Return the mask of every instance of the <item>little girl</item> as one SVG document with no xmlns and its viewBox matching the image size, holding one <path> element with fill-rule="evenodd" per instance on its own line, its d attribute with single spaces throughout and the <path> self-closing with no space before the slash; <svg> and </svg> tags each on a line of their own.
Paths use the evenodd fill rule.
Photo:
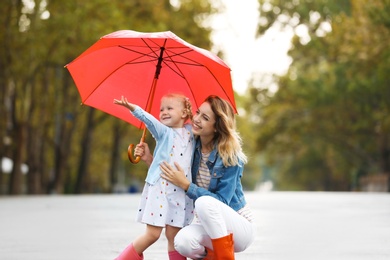
<svg viewBox="0 0 390 260">
<path fill-rule="evenodd" d="M 151 115 L 138 106 L 128 102 L 127 99 L 122 96 L 121 100 L 114 100 L 115 104 L 121 105 L 129 109 L 133 115 L 144 123 L 156 141 L 156 145 L 153 162 L 150 166 L 147 174 L 146 181 L 142 194 L 138 213 L 137 214 L 137 221 L 146 224 L 146 232 L 137 238 L 118 256 L 117 260 L 143 259 L 143 252 L 150 246 L 158 240 L 164 227 L 166 228 L 165 234 L 168 241 L 168 254 L 170 260 L 181 260 L 186 258 L 180 255 L 174 248 L 174 237 L 181 228 L 189 224 L 193 218 L 193 201 L 186 196 L 184 190 L 161 178 L 160 162 L 166 161 L 173 165 L 173 162 L 178 162 L 183 166 L 187 178 L 191 183 L 191 162 L 193 146 L 193 137 L 190 124 L 185 124 L 188 119 L 192 120 L 192 110 L 190 100 L 181 94 L 168 94 L 162 97 L 160 108 L 159 121 Z"/>
</svg>

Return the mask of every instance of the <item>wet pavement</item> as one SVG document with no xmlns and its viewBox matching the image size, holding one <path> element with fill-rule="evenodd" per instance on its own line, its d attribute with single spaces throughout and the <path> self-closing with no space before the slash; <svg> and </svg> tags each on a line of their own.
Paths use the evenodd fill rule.
<svg viewBox="0 0 390 260">
<path fill-rule="evenodd" d="M 308 260 L 334 259 L 347 260 L 390 260 L 390 194 L 384 193 L 323 193 L 301 192 L 247 192 L 246 197 L 257 221 L 257 236 L 253 245 L 244 252 L 236 254 L 236 260 L 289 260 L 293 259 Z M 123 194 L 119 195 L 46 196 L 0 197 L 0 260 L 112 260 L 137 236 L 143 232 L 145 226 L 134 221 L 140 194 Z M 145 252 L 145 259 L 167 260 L 166 240 L 163 234 L 160 239 Z"/>
</svg>

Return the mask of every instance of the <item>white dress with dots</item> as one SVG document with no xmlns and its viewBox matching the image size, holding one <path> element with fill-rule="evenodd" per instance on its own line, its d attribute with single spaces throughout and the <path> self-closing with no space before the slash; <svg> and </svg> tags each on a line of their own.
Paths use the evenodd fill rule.
<svg viewBox="0 0 390 260">
<path fill-rule="evenodd" d="M 160 177 L 160 178 L 155 185 L 151 185 L 146 182 L 142 193 L 136 220 L 143 223 L 161 227 L 168 225 L 181 228 L 189 224 L 193 218 L 193 203 L 192 199 L 188 198 L 183 190 Z M 191 137 L 191 133 L 185 128 L 174 128 L 174 134 L 173 147 L 171 148 L 170 155 L 170 159 L 169 163 L 173 166 L 175 161 L 184 169 L 187 179 L 191 182 L 191 164 L 193 141 Z"/>
</svg>

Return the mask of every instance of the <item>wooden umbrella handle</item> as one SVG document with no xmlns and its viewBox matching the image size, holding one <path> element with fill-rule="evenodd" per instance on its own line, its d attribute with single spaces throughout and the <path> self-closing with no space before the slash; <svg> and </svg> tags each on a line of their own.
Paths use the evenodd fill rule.
<svg viewBox="0 0 390 260">
<path fill-rule="evenodd" d="M 136 164 L 140 161 L 141 157 L 137 155 L 135 159 L 133 155 L 134 144 L 130 144 L 127 151 L 128 157 L 131 163 Z M 140 142 L 144 142 L 146 135 L 146 126 L 143 131 L 143 134 L 142 134 Z"/>
<path fill-rule="evenodd" d="M 136 156 L 136 158 L 134 158 L 133 154 L 134 144 L 130 144 L 128 147 L 128 152 L 127 150 L 128 156 L 128 157 L 131 163 L 136 164 L 140 161 L 141 157 L 140 156 Z"/>
</svg>

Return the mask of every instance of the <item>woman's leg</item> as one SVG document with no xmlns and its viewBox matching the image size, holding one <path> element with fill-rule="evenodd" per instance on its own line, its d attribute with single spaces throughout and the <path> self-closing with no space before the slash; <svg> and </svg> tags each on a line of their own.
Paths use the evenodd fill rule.
<svg viewBox="0 0 390 260">
<path fill-rule="evenodd" d="M 233 234 L 234 244 L 234 252 L 240 252 L 244 250 L 253 242 L 255 234 L 255 229 L 251 223 L 227 205 L 216 199 L 210 196 L 202 196 L 195 201 L 195 208 L 199 219 L 205 231 L 210 237 L 212 239 L 216 239 L 230 236 L 228 235 Z"/>
<path fill-rule="evenodd" d="M 228 240 L 232 233 L 234 241 L 234 252 L 240 252 L 244 250 L 253 242 L 255 234 L 255 229 L 253 225 L 235 211 L 225 204 L 210 196 L 202 196 L 196 200 L 195 207 L 200 223 L 193 223 L 181 229 L 175 237 L 175 248 L 181 255 L 194 259 L 204 258 L 206 254 L 206 249 L 213 249 L 212 239 L 216 239 L 226 237 Z"/>
<path fill-rule="evenodd" d="M 183 227 L 177 234 L 174 240 L 174 245 L 176 250 L 182 255 L 189 258 L 194 259 L 201 259 L 205 257 L 206 253 L 205 247 L 212 248 L 212 246 L 210 238 L 202 226 L 198 224 L 190 224 L 190 225 Z"/>
</svg>

